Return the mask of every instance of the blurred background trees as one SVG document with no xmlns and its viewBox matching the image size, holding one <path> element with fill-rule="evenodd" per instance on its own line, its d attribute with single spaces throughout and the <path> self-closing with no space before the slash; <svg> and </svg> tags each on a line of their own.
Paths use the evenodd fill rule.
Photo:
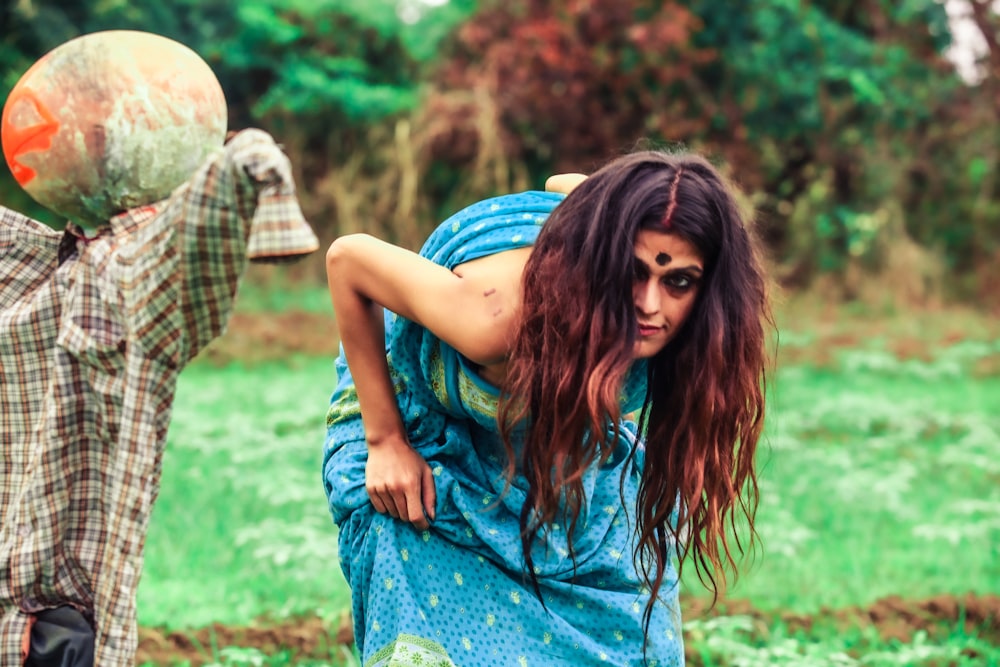
<svg viewBox="0 0 1000 667">
<path fill-rule="evenodd" d="M 615 155 L 640 147 L 689 148 L 707 153 L 744 189 L 780 278 L 789 287 L 821 287 L 830 298 L 887 298 L 913 306 L 951 297 L 1000 306 L 1000 16 L 993 0 L 958 0 L 986 44 L 976 73 L 962 77 L 944 56 L 953 38 L 944 4 L 933 0 L 756 0 L 654 0 L 164 0 L 158 3 L 131 3 L 126 0 L 5 0 L 0 3 L 0 82 L 4 96 L 33 60 L 76 35 L 103 29 L 140 29 L 166 35 L 192 47 L 214 68 L 226 92 L 232 127 L 261 126 L 277 136 L 293 158 L 305 211 L 325 242 L 348 231 L 368 231 L 415 248 L 440 219 L 476 198 L 541 185 L 548 174 L 562 170 L 589 171 Z M 3 169 L 0 202 L 36 217 L 52 217 L 29 201 Z M 302 278 L 319 278 L 323 269 L 318 261 L 299 269 Z"/>
</svg>

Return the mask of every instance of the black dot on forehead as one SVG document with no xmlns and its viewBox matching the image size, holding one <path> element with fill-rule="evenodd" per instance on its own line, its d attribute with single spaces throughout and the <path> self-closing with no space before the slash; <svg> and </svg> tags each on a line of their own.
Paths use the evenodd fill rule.
<svg viewBox="0 0 1000 667">
<path fill-rule="evenodd" d="M 671 258 L 666 252 L 661 252 L 656 255 L 655 260 L 658 265 L 663 266 L 670 262 Z"/>
</svg>

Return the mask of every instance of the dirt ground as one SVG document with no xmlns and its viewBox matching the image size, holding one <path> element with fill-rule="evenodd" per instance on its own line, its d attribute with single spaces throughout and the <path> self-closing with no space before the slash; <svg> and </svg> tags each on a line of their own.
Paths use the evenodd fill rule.
<svg viewBox="0 0 1000 667">
<path fill-rule="evenodd" d="M 879 600 L 869 607 L 822 611 L 814 616 L 761 611 L 742 601 L 721 602 L 712 610 L 707 610 L 703 601 L 690 599 L 683 603 L 683 615 L 685 619 L 703 618 L 720 615 L 748 615 L 755 619 L 756 633 L 765 640 L 771 627 L 779 620 L 791 629 L 808 633 L 819 627 L 847 630 L 852 628 L 875 626 L 883 638 L 909 642 L 917 632 L 924 631 L 932 638 L 952 631 L 963 621 L 967 632 L 974 632 L 991 643 L 1000 644 L 1000 596 L 969 594 L 962 596 L 943 595 L 923 600 L 908 600 L 894 596 Z M 345 614 L 337 624 L 329 625 L 315 615 L 277 622 L 262 620 L 249 627 L 230 627 L 217 624 L 196 630 L 167 632 L 157 628 L 140 628 L 138 664 L 149 661 L 164 666 L 188 660 L 192 666 L 210 663 L 210 646 L 256 648 L 270 656 L 284 650 L 295 659 L 329 659 L 339 646 L 350 647 L 352 638 L 350 618 Z M 697 656 L 690 655 L 689 664 L 696 664 Z"/>
<path fill-rule="evenodd" d="M 339 342 L 337 336 L 336 324 L 333 316 L 299 311 L 292 311 L 283 313 L 253 314 L 236 312 L 230 319 L 225 334 L 211 343 L 198 357 L 197 362 L 223 366 L 231 362 L 260 363 L 282 361 L 294 356 L 326 357 L 332 359 L 337 355 Z"/>
</svg>

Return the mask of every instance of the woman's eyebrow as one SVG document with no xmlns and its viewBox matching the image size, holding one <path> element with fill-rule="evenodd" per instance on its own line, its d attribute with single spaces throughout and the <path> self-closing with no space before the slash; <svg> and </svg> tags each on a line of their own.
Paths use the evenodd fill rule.
<svg viewBox="0 0 1000 667">
<path fill-rule="evenodd" d="M 685 272 L 696 273 L 699 275 L 703 274 L 703 269 L 701 266 L 694 264 L 682 267 L 670 267 L 667 273 L 681 272 Z"/>
</svg>

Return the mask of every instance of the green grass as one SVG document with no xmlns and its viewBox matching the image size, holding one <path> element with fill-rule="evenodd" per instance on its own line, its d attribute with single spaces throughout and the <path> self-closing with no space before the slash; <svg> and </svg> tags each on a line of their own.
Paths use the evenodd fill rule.
<svg viewBox="0 0 1000 667">
<path fill-rule="evenodd" d="M 998 345 L 970 344 L 945 349 L 933 362 L 899 361 L 878 349 L 841 351 L 837 371 L 800 366 L 782 369 L 774 384 L 767 437 L 759 457 L 761 494 L 758 528 L 763 541 L 759 562 L 731 593 L 750 599 L 759 607 L 811 612 L 821 607 L 864 604 L 891 593 L 917 598 L 943 592 L 1000 591 L 1000 414 L 1000 377 L 972 379 L 967 370 L 979 356 L 999 349 Z"/>
<path fill-rule="evenodd" d="M 826 365 L 799 363 L 782 366 L 773 379 L 766 438 L 760 450 L 761 504 L 757 523 L 763 546 L 729 595 L 750 600 L 757 609 L 814 613 L 825 607 L 864 605 L 886 595 L 921 598 L 943 593 L 1000 593 L 1000 376 L 979 372 L 983 361 L 1000 356 L 1000 343 L 985 338 L 936 347 L 922 361 L 902 360 L 888 350 L 888 340 L 872 338 L 865 345 L 837 351 Z M 195 628 L 214 621 L 242 625 L 259 616 L 283 617 L 317 613 L 333 621 L 349 605 L 349 594 L 337 564 L 336 541 L 321 488 L 319 468 L 326 402 L 334 381 L 330 359 L 302 359 L 293 363 L 221 368 L 196 363 L 182 373 L 164 462 L 163 485 L 152 519 L 138 604 L 141 625 Z M 685 620 L 686 641 L 707 664 L 758 665 L 863 665 L 1000 664 L 1000 648 L 957 629 L 943 639 L 916 635 L 907 643 L 822 628 L 806 634 L 777 623 L 763 632 L 742 616 Z M 289 665 L 288 657 L 256 655 L 253 649 L 210 650 L 219 665 Z M 783 351 L 816 345 L 815 336 L 806 330 L 782 332 Z M 699 590 L 689 575 L 688 592 Z M 328 664 L 345 664 L 335 655 Z"/>
<path fill-rule="evenodd" d="M 246 369 L 235 365 L 220 369 L 195 365 L 181 375 L 165 457 L 162 489 L 154 510 L 147 542 L 146 561 L 138 599 L 140 625 L 195 628 L 213 621 L 241 625 L 262 614 L 278 617 L 319 610 L 332 613 L 348 606 L 349 594 L 338 566 L 336 533 L 325 504 L 319 473 L 326 399 L 333 385 L 332 360 L 313 360 L 298 367 L 267 365 Z"/>
<path fill-rule="evenodd" d="M 926 633 L 920 631 L 909 641 L 885 640 L 872 628 L 856 628 L 846 632 L 830 627 L 814 627 L 808 632 L 792 628 L 782 623 L 763 627 L 759 621 L 747 616 L 722 616 L 710 619 L 685 621 L 685 639 L 696 655 L 689 657 L 689 665 L 732 665 L 740 667 L 911 667 L 915 665 L 947 665 L 951 667 L 983 667 L 1000 665 L 1000 648 L 957 629 L 941 639 L 930 639 Z"/>
</svg>

